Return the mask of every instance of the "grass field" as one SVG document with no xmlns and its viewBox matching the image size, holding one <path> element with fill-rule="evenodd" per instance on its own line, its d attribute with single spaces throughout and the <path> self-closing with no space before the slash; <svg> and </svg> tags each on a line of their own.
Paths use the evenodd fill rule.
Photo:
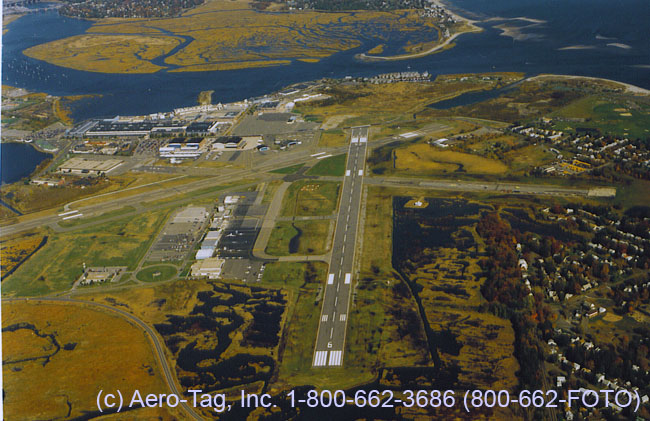
<svg viewBox="0 0 650 421">
<path fill-rule="evenodd" d="M 467 80 L 453 75 L 433 82 L 412 83 L 404 82 L 385 84 L 354 84 L 350 85 L 334 84 L 327 90 L 322 92 L 332 97 L 323 101 L 306 102 L 297 104 L 295 110 L 305 116 L 309 115 L 323 122 L 330 128 L 330 120 L 338 123 L 339 119 L 344 118 L 346 126 L 367 125 L 365 124 L 394 126 L 395 132 L 400 133 L 410 130 L 398 131 L 409 124 L 423 125 L 436 119 L 428 111 L 427 105 L 442 100 L 452 98 L 466 92 L 493 89 L 506 81 L 509 83 L 521 79 L 523 75 L 516 73 L 486 73 Z M 490 77 L 490 80 L 482 80 L 483 76 Z M 412 121 L 415 113 L 418 121 Z"/>
<path fill-rule="evenodd" d="M 292 254 L 305 255 L 319 255 L 327 252 L 330 238 L 330 226 L 331 224 L 329 220 L 318 220 L 314 221 L 297 221 L 293 222 L 283 221 L 277 223 L 272 232 L 266 250 L 268 254 L 279 256 L 284 256 Z"/>
<path fill-rule="evenodd" d="M 617 187 L 617 192 L 615 201 L 620 204 L 625 208 L 628 208 L 634 206 L 650 206 L 650 196 L 648 193 L 650 190 L 650 181 L 644 180 L 630 180 L 629 184 Z"/>
<path fill-rule="evenodd" d="M 292 184 L 287 191 L 283 200 L 281 216 L 320 216 L 331 215 L 337 209 L 340 183 L 336 182 L 313 182 L 306 180 L 301 180 Z"/>
<path fill-rule="evenodd" d="M 345 166 L 347 157 L 347 153 L 326 158 L 321 160 L 312 167 L 307 173 L 308 175 L 327 176 L 343 176 L 345 173 Z"/>
<path fill-rule="evenodd" d="M 508 163 L 510 173 L 519 173 L 540 166 L 554 162 L 556 155 L 549 151 L 548 148 L 541 145 L 531 145 L 509 151 L 504 154 L 504 162 Z"/>
<path fill-rule="evenodd" d="M 318 144 L 321 147 L 337 147 L 346 145 L 348 143 L 349 137 L 343 130 L 339 129 L 333 129 L 331 130 L 323 131 L 319 139 Z"/>
<path fill-rule="evenodd" d="M 178 271 L 177 268 L 171 265 L 156 265 L 154 266 L 149 266 L 141 270 L 136 274 L 136 278 L 144 282 L 152 282 L 165 281 L 170 279 L 177 274 Z"/>
<path fill-rule="evenodd" d="M 164 222 L 169 210 L 150 212 L 85 229 L 63 233 L 49 233 L 48 243 L 17 269 L 10 277 L 3 281 L 3 295 L 29 296 L 45 294 L 68 289 L 83 271 L 83 263 L 87 266 L 126 266 L 131 270 L 135 268 Z"/>
<path fill-rule="evenodd" d="M 644 138 L 650 136 L 650 106 L 643 102 L 628 98 L 618 101 L 609 97 L 605 97 L 598 95 L 593 95 L 574 101 L 551 115 L 553 116 L 574 119 L 581 119 L 585 121 L 559 121 L 554 124 L 557 129 L 562 130 L 579 127 L 594 128 L 600 129 L 603 134 L 610 134 L 635 138 Z"/>
<path fill-rule="evenodd" d="M 386 11 L 363 11 L 324 13 L 313 11 L 271 12 L 257 11 L 247 2 L 208 1 L 178 17 L 151 19 L 103 19 L 98 21 L 84 34 L 32 47 L 26 51 L 29 56 L 74 69 L 115 73 L 138 73 L 159 71 L 161 67 L 153 63 L 153 59 L 171 51 L 186 35 L 193 38 L 187 45 L 165 60 L 166 64 L 177 66 L 170 71 L 189 71 L 220 70 L 288 64 L 293 60 L 314 62 L 338 52 L 358 47 L 369 37 L 382 42 L 400 32 L 405 47 L 423 45 L 439 38 L 435 19 L 422 17 L 414 10 Z M 168 36 L 164 31 L 172 32 Z"/>
<path fill-rule="evenodd" d="M 271 173 L 284 174 L 293 174 L 297 172 L 298 170 L 304 166 L 304 163 L 300 163 L 302 164 L 298 164 L 270 171 Z"/>
<path fill-rule="evenodd" d="M 141 330 L 120 317 L 77 304 L 33 302 L 12 302 L 2 304 L 4 419 L 56 419 L 84 417 L 88 413 L 96 411 L 96 395 L 101 390 L 120 390 L 129 397 L 135 389 L 152 393 L 166 393 L 167 389 L 149 340 Z M 171 414 L 164 409 L 154 413 L 146 411 L 150 415 L 171 419 Z M 128 412 L 133 418 L 145 415 L 139 410 Z M 20 323 L 33 325 L 34 329 L 28 328 L 14 329 Z"/>
<path fill-rule="evenodd" d="M 508 167 L 500 161 L 479 156 L 460 152 L 445 150 L 431 145 L 419 143 L 395 150 L 395 169 L 400 172 L 417 173 L 465 172 L 471 174 L 502 174 L 506 172 Z"/>
<path fill-rule="evenodd" d="M 133 173 L 129 172 L 118 176 L 113 176 L 94 185 L 83 188 L 72 186 L 68 186 L 61 188 L 56 188 L 19 183 L 15 183 L 3 186 L 1 199 L 23 213 L 29 213 L 57 207 L 70 202 L 82 199 L 84 205 L 102 202 L 160 188 L 164 186 L 169 187 L 181 185 L 197 179 L 192 177 L 184 177 L 169 181 L 164 181 L 174 177 L 166 174 Z M 113 194 L 94 198 L 89 196 L 105 194 L 111 193 Z M 155 182 L 163 182 L 159 184 L 144 186 Z M 133 189 L 122 192 L 118 190 Z M 76 220 L 73 224 L 77 224 Z"/>
</svg>

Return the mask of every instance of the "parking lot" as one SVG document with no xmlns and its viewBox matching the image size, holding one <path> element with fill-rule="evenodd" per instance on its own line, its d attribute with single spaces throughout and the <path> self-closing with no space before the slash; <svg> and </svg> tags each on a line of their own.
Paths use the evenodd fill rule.
<svg viewBox="0 0 650 421">
<path fill-rule="evenodd" d="M 184 259 L 193 248 L 196 242 L 207 227 L 209 220 L 209 213 L 204 207 L 187 207 L 176 214 L 169 220 L 161 232 L 152 246 L 146 259 L 150 261 L 179 261 Z"/>
</svg>

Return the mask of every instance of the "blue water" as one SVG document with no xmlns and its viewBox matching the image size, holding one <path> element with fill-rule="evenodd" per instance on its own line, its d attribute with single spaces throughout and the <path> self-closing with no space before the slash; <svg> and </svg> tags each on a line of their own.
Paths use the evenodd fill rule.
<svg viewBox="0 0 650 421">
<path fill-rule="evenodd" d="M 25 48 L 48 41 L 82 33 L 90 26 L 91 22 L 62 17 L 55 12 L 39 13 L 25 16 L 12 23 L 3 38 L 2 83 L 57 95 L 101 94 L 77 103 L 73 110 L 73 117 L 78 120 L 91 117 L 151 113 L 196 104 L 198 92 L 205 90 L 214 90 L 213 99 L 222 103 L 266 94 L 293 83 L 326 77 L 365 76 L 408 69 L 427 71 L 434 74 L 499 71 L 520 71 L 527 74 L 552 73 L 604 77 L 650 88 L 650 23 L 650 2 L 645 0 L 523 0 L 515 2 L 508 0 L 455 0 L 453 6 L 481 20 L 500 17 L 504 20 L 478 23 L 485 29 L 482 33 L 463 35 L 456 40 L 456 47 L 441 53 L 413 60 L 369 63 L 357 61 L 353 56 L 376 45 L 377 39 L 368 39 L 365 45 L 354 50 L 338 53 L 318 63 L 295 62 L 288 66 L 227 71 L 170 73 L 160 72 L 144 75 L 114 75 L 71 70 L 26 57 L 21 53 Z M 520 27 L 519 34 L 515 39 L 501 35 L 500 24 Z M 401 37 L 389 36 L 387 51 L 396 51 Z M 517 17 L 544 20 L 541 24 L 526 27 L 530 22 L 513 19 Z M 592 49 L 558 50 L 572 45 L 587 45 Z M 626 44 L 629 49 L 608 45 L 613 43 Z"/>
<path fill-rule="evenodd" d="M 51 156 L 50 154 L 44 153 L 37 150 L 29 144 L 19 143 L 8 143 L 2 142 L 0 145 L 0 184 L 9 184 L 18 181 L 24 177 L 28 177 L 43 160 Z"/>
</svg>

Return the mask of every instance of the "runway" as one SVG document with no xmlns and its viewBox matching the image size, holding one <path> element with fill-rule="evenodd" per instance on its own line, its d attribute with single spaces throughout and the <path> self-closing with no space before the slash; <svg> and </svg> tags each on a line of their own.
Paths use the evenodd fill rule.
<svg viewBox="0 0 650 421">
<path fill-rule="evenodd" d="M 312 363 L 314 367 L 337 366 L 342 366 L 343 362 L 345 339 L 352 285 L 354 256 L 361 201 L 369 127 L 359 127 L 351 129 L 351 141 L 349 145 L 345 174 L 340 196 L 339 209 L 334 237 L 330 264 L 325 286 L 323 302 Z"/>
</svg>

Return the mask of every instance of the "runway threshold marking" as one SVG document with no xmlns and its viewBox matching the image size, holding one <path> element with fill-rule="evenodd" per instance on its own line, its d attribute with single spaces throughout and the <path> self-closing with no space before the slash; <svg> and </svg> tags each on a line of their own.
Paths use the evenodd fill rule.
<svg viewBox="0 0 650 421">
<path fill-rule="evenodd" d="M 340 317 L 340 321 L 343 322 L 346 320 L 346 314 L 341 314 Z"/>
<path fill-rule="evenodd" d="M 329 361 L 329 365 L 332 366 L 340 366 L 341 364 L 342 351 L 331 351 L 330 354 Z"/>
<path fill-rule="evenodd" d="M 327 357 L 328 351 L 318 351 L 315 353 L 313 365 L 316 366 L 325 366 L 327 362 Z"/>
<path fill-rule="evenodd" d="M 322 322 L 327 322 L 328 320 L 328 315 L 323 315 L 322 318 Z"/>
</svg>

